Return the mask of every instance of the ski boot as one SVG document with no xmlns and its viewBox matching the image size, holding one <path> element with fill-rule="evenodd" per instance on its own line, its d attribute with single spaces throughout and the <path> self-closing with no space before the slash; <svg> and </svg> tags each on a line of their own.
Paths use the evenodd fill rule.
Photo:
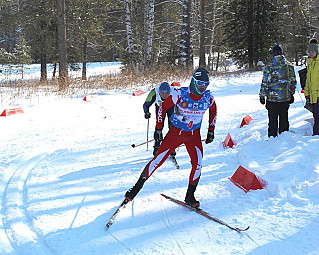
<svg viewBox="0 0 319 255">
<path fill-rule="evenodd" d="M 176 151 L 175 150 L 169 155 L 173 158 L 175 158 L 176 154 Z"/>
<path fill-rule="evenodd" d="M 154 148 L 153 152 L 153 156 L 155 157 L 160 146 L 160 141 L 155 141 L 153 148 Z"/>
<path fill-rule="evenodd" d="M 134 186 L 127 191 L 125 195 L 125 198 L 127 201 L 128 202 L 133 200 L 135 196 L 136 196 L 143 186 L 146 180 L 144 178 L 140 177 Z"/>
<path fill-rule="evenodd" d="M 185 198 L 185 203 L 186 203 L 192 207 L 197 208 L 199 208 L 200 204 L 200 202 L 195 199 L 194 194 L 194 193 L 196 189 L 197 185 L 193 185 L 189 184 Z"/>
</svg>

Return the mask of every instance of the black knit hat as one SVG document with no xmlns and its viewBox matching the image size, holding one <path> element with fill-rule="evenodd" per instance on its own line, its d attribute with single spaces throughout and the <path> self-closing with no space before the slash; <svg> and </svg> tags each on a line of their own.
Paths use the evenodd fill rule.
<svg viewBox="0 0 319 255">
<path fill-rule="evenodd" d="M 281 46 L 280 46 L 276 43 L 273 48 L 273 54 L 274 56 L 278 55 L 282 55 L 283 51 Z"/>
<path fill-rule="evenodd" d="M 313 38 L 315 37 L 311 38 L 309 41 L 309 44 L 315 43 L 313 44 L 318 44 L 318 42 L 317 38 Z"/>
<path fill-rule="evenodd" d="M 197 80 L 204 81 L 206 81 L 204 82 L 209 81 L 209 75 L 208 71 L 204 68 L 199 68 L 194 72 L 193 77 Z"/>
</svg>

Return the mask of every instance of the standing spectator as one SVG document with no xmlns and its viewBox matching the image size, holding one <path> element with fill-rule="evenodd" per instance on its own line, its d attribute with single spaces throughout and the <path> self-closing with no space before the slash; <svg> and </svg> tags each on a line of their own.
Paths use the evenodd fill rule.
<svg viewBox="0 0 319 255">
<path fill-rule="evenodd" d="M 318 58 L 318 45 L 314 43 L 310 43 L 307 50 L 308 54 L 307 67 L 307 78 L 306 82 L 305 91 L 306 105 L 310 105 L 313 115 L 314 118 L 313 135 L 319 135 L 319 80 L 319 64 L 317 64 Z"/>
<path fill-rule="evenodd" d="M 153 174 L 155 170 L 163 164 L 171 152 L 181 144 L 185 144 L 188 153 L 191 159 L 192 168 L 189 178 L 189 183 L 185 198 L 185 202 L 194 207 L 199 207 L 199 202 L 195 199 L 194 194 L 200 178 L 202 165 L 203 150 L 200 133 L 203 115 L 209 108 L 209 124 L 206 143 L 211 143 L 214 139 L 214 133 L 216 118 L 216 104 L 209 90 L 205 90 L 209 84 L 209 79 L 208 72 L 205 68 L 200 68 L 195 71 L 191 79 L 190 87 L 181 87 L 179 91 L 175 91 L 161 104 L 157 119 L 156 128 L 154 135 L 154 140 L 162 140 L 163 117 L 166 110 L 174 106 L 174 112 L 171 118 L 172 122 L 172 127 L 167 134 L 162 142 L 156 155 L 145 167 L 135 185 L 125 194 L 126 202 L 133 200 L 144 184 L 147 179 Z"/>
<path fill-rule="evenodd" d="M 295 76 L 294 67 L 286 60 L 281 47 L 277 44 L 275 44 L 272 51 L 273 53 L 273 57 L 271 61 L 265 67 L 263 73 L 263 77 L 262 81 L 259 95 L 261 104 L 266 104 L 266 108 L 268 111 L 268 116 L 269 120 L 268 127 L 268 137 L 276 137 L 278 134 L 278 117 L 279 119 L 279 134 L 285 131 L 289 131 L 288 111 L 289 105 L 294 102 L 294 96 L 296 84 L 296 80 Z"/>
<path fill-rule="evenodd" d="M 300 84 L 303 91 L 305 89 L 307 74 L 307 69 L 306 67 L 302 69 L 301 69 L 298 71 L 300 80 Z M 318 40 L 315 38 L 311 38 L 309 41 L 309 45 L 313 43 L 317 45 L 318 45 Z M 311 111 L 310 107 L 307 103 L 305 106 L 305 108 Z M 301 64 L 305 64 L 306 66 L 306 60 Z"/>
<path fill-rule="evenodd" d="M 151 116 L 150 109 L 149 109 L 154 102 L 155 104 L 155 109 L 156 117 L 158 116 L 158 112 L 160 108 L 160 106 L 171 93 L 173 89 L 174 88 L 171 88 L 168 82 L 162 82 L 159 87 L 153 88 L 148 95 L 143 105 L 144 115 L 145 119 L 149 119 Z M 163 121 L 163 127 L 164 125 L 165 116 L 167 115 L 168 119 L 168 123 L 169 129 L 171 128 L 171 124 L 170 119 L 173 112 L 173 107 L 167 109 L 166 114 L 164 112 Z M 154 142 L 154 146 L 153 155 L 155 156 L 160 145 L 161 141 L 156 141 Z M 172 157 L 176 157 L 176 153 L 174 150 L 171 155 Z"/>
</svg>

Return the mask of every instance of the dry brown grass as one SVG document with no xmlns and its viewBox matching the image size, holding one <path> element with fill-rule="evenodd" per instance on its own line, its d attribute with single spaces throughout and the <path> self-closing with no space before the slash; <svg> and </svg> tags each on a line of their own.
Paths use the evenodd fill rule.
<svg viewBox="0 0 319 255">
<path fill-rule="evenodd" d="M 97 90 L 115 90 L 120 89 L 122 90 L 148 86 L 157 86 L 160 82 L 165 81 L 171 82 L 176 81 L 180 81 L 185 79 L 191 74 L 187 74 L 180 69 L 165 66 L 157 67 L 150 68 L 150 69 L 144 72 L 133 72 L 124 70 L 118 74 L 111 74 L 91 77 L 85 80 L 70 78 L 68 80 L 68 84 L 65 89 L 61 90 L 59 86 L 58 78 L 49 80 L 45 83 L 43 83 L 38 80 L 17 80 L 2 82 L 0 85 L 2 91 L 10 89 L 10 92 L 13 97 L 27 97 L 32 95 L 32 94 L 40 92 L 44 94 L 54 94 L 62 96 L 76 96 L 85 94 Z"/>
<path fill-rule="evenodd" d="M 34 96 L 39 93 L 42 95 L 57 95 L 63 97 L 76 97 L 99 91 L 138 89 L 147 89 L 150 87 L 156 87 L 163 81 L 167 81 L 170 83 L 174 81 L 178 81 L 184 85 L 188 84 L 193 71 L 192 69 L 188 72 L 180 68 L 167 66 L 163 65 L 164 66 L 154 66 L 143 72 L 135 72 L 124 70 L 118 74 L 111 74 L 91 77 L 86 80 L 82 80 L 78 78 L 75 79 L 69 78 L 67 87 L 62 90 L 59 87 L 58 78 L 49 80 L 45 83 L 42 83 L 38 80 L 26 81 L 28 80 L 17 80 L 0 83 L 0 96 L 2 96 L 10 90 L 10 97 L 15 98 L 26 98 Z M 230 75 L 240 75 L 244 73 L 241 71 L 239 72 L 233 72 L 229 73 L 221 72 L 211 72 L 211 75 L 217 77 L 226 77 Z"/>
</svg>

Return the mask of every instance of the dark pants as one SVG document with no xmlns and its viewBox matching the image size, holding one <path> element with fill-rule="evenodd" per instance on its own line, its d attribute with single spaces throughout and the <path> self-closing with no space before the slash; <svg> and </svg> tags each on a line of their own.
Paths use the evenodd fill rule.
<svg viewBox="0 0 319 255">
<path fill-rule="evenodd" d="M 313 131 L 313 135 L 319 135 L 319 104 L 318 104 L 319 102 L 315 103 L 317 104 L 311 104 L 313 112 L 314 122 Z"/>
<path fill-rule="evenodd" d="M 276 137 L 278 134 L 278 117 L 279 119 L 279 134 L 285 131 L 289 131 L 288 110 L 289 106 L 289 102 L 271 102 L 267 101 L 266 104 L 266 108 L 268 111 L 268 116 L 269 120 L 268 127 L 268 137 L 272 137 L 270 136 Z"/>
</svg>

